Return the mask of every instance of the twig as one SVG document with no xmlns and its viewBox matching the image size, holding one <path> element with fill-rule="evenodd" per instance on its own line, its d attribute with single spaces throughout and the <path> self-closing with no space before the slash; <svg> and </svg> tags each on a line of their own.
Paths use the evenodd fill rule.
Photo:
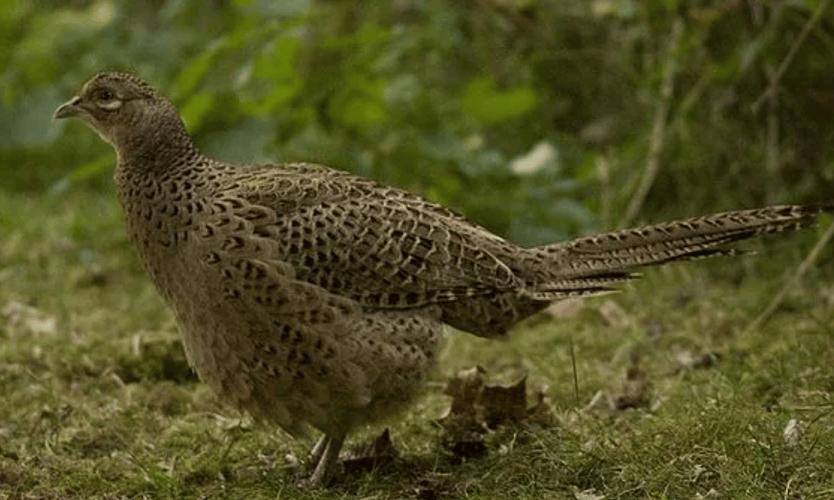
<svg viewBox="0 0 834 500">
<path fill-rule="evenodd" d="M 677 58 L 683 31 L 683 22 L 680 18 L 676 18 L 673 24 L 671 32 L 660 91 L 660 98 L 655 112 L 651 136 L 650 137 L 648 157 L 640 182 L 627 207 L 625 214 L 621 220 L 619 226 L 624 227 L 630 224 L 639 212 L 655 180 L 660 169 L 660 157 L 665 141 L 668 116 L 674 89 L 674 78 L 677 71 Z"/>
<path fill-rule="evenodd" d="M 768 103 L 766 156 L 765 160 L 766 170 L 771 179 L 775 177 L 779 169 L 780 160 L 779 137 L 779 119 L 778 114 L 779 100 L 779 93 L 775 91 L 769 93 L 767 101 Z M 774 81 L 775 77 L 772 68 L 768 66 L 767 71 L 770 81 Z M 768 190 L 768 201 L 771 202 L 771 190 Z"/>
<path fill-rule="evenodd" d="M 794 41 L 785 57 L 776 72 L 770 80 L 768 87 L 756 100 L 752 106 L 753 113 L 757 113 L 764 99 L 776 92 L 777 87 L 788 67 L 791 63 L 799 48 L 822 17 L 831 0 L 822 0 L 819 4 L 816 10 L 805 24 L 800 33 Z"/>
<path fill-rule="evenodd" d="M 760 328 L 780 306 L 787 294 L 801 279 L 804 275 L 813 265 L 826 245 L 834 238 L 834 222 L 832 222 L 809 253 L 796 269 L 792 276 L 787 280 L 782 288 L 762 313 L 753 321 L 748 326 L 744 331 L 750 331 Z"/>
<path fill-rule="evenodd" d="M 612 195 L 610 179 L 610 173 L 609 152 L 605 151 L 596 158 L 596 170 L 600 186 L 600 210 L 602 222 L 602 227 L 609 227 L 612 222 L 611 218 Z"/>
<path fill-rule="evenodd" d="M 578 375 L 576 363 L 574 343 L 572 334 L 568 336 L 572 367 L 574 390 L 575 402 L 576 408 L 579 408 L 580 403 L 579 390 Z"/>
</svg>

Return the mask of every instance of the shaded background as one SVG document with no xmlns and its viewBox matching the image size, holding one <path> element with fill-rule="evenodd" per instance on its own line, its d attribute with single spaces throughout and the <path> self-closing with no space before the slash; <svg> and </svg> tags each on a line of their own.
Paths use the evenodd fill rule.
<svg viewBox="0 0 834 500">
<path fill-rule="evenodd" d="M 109 189 L 114 153 L 79 123 L 51 123 L 52 110 L 98 70 L 129 70 L 142 76 L 175 100 L 199 146 L 208 153 L 232 161 L 315 160 L 419 192 L 464 213 L 502 235 L 530 245 L 628 223 L 778 202 L 808 202 L 831 198 L 834 174 L 831 144 L 834 132 L 834 14 L 818 1 L 740 1 L 524 0 L 348 2 L 342 1 L 82 1 L 56 2 L 11 0 L 0 5 L 0 196 L 11 192 L 50 197 Z"/>
</svg>

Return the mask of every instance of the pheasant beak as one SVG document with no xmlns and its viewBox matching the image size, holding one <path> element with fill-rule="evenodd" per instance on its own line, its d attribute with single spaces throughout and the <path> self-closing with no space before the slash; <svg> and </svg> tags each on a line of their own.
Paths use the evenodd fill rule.
<svg viewBox="0 0 834 500">
<path fill-rule="evenodd" d="M 53 115 L 53 119 L 63 119 L 72 117 L 78 115 L 81 111 L 80 106 L 81 98 L 77 96 L 71 99 L 57 108 Z"/>
</svg>

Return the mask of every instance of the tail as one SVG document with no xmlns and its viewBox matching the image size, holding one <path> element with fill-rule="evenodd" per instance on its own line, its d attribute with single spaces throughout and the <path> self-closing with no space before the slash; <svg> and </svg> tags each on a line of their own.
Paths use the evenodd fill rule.
<svg viewBox="0 0 834 500">
<path fill-rule="evenodd" d="M 742 253 L 732 247 L 734 243 L 760 235 L 801 229 L 812 224 L 821 213 L 834 211 L 834 204 L 812 206 L 789 205 L 720 213 L 632 229 L 621 230 L 531 249 L 536 266 L 544 271 L 541 282 L 532 284 L 526 294 L 536 299 L 550 300 L 579 295 L 594 295 L 615 290 L 610 285 L 638 277 L 630 271 L 638 267 L 664 264 L 668 262 Z"/>
</svg>

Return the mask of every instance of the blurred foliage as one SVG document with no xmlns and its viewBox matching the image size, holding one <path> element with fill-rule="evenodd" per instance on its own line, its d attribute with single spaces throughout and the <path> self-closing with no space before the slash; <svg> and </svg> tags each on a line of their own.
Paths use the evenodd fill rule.
<svg viewBox="0 0 834 500">
<path fill-rule="evenodd" d="M 199 146 L 207 153 L 233 161 L 318 161 L 420 192 L 509 237 L 529 244 L 616 225 L 642 176 L 662 95 L 664 68 L 673 63 L 667 118 L 661 121 L 660 170 L 638 218 L 645 220 L 773 202 L 830 200 L 834 178 L 834 16 L 826 0 L 736 1 L 620 0 L 395 0 L 388 2 L 288 0 L 47 1 L 5 0 L 0 7 L 0 190 L 55 195 L 67 189 L 107 189 L 114 157 L 108 146 L 79 124 L 51 124 L 51 111 L 96 72 L 116 69 L 136 72 L 169 95 L 179 107 Z M 797 50 L 776 83 L 771 98 L 760 99 L 795 44 Z M 671 36 L 676 22 L 683 27 L 679 38 Z"/>
</svg>

